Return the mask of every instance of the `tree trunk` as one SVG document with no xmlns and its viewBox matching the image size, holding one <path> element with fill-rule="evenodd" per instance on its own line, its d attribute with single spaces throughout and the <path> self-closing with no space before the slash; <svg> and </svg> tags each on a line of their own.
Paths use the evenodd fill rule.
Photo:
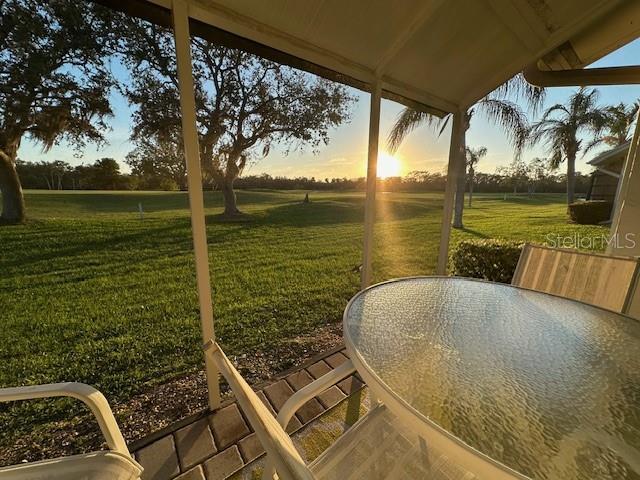
<svg viewBox="0 0 640 480">
<path fill-rule="evenodd" d="M 575 161 L 576 153 L 571 152 L 567 156 L 567 203 L 570 204 L 575 201 Z"/>
<path fill-rule="evenodd" d="M 471 207 L 472 205 L 473 192 L 474 184 L 474 172 L 470 170 L 469 179 L 469 199 L 468 206 Z"/>
<path fill-rule="evenodd" d="M 225 177 L 220 183 L 220 187 L 223 195 L 224 205 L 224 216 L 233 216 L 237 215 L 241 213 L 237 207 L 237 201 L 235 193 L 233 186 L 235 178 L 229 178 Z"/>
<path fill-rule="evenodd" d="M 0 192 L 2 195 L 2 213 L 0 216 L 0 222 L 5 223 L 22 223 L 25 219 L 25 207 L 24 198 L 20 182 L 15 166 L 15 154 L 13 159 L 5 151 L 0 151 Z"/>
<path fill-rule="evenodd" d="M 462 140 L 458 160 L 458 174 L 456 188 L 456 194 L 454 208 L 453 228 L 463 229 L 463 219 L 464 201 L 466 186 L 466 163 L 465 159 L 466 145 L 466 133 L 467 129 L 465 129 L 465 133 Z"/>
</svg>

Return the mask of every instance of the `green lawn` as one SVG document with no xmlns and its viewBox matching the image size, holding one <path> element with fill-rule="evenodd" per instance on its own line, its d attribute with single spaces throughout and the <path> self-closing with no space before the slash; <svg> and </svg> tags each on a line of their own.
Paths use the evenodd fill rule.
<svg viewBox="0 0 640 480">
<path fill-rule="evenodd" d="M 25 226 L 0 227 L 0 387 L 27 384 L 75 380 L 95 385 L 115 403 L 166 379 L 201 368 L 200 335 L 187 198 L 185 193 L 28 192 L 26 198 L 30 219 Z M 241 223 L 220 221 L 221 197 L 215 193 L 205 193 L 216 328 L 220 341 L 230 354 L 239 354 L 268 349 L 284 339 L 329 322 L 339 322 L 346 302 L 358 289 L 362 239 L 363 197 L 360 193 L 311 193 L 312 204 L 302 204 L 303 192 L 243 191 L 237 193 L 241 207 L 248 215 Z M 401 276 L 434 273 L 439 238 L 442 198 L 440 194 L 382 194 L 378 196 L 374 273 L 375 281 Z M 466 231 L 454 231 L 453 243 L 464 238 L 481 237 L 544 241 L 547 234 L 601 235 L 607 229 L 567 224 L 562 196 L 504 199 L 498 196 L 477 196 L 473 208 L 465 210 Z M 9 440 L 8 432 L 20 433 L 44 407 L 25 403 L 11 412 L 0 409 L 0 445 Z M 138 219 L 138 202 L 142 202 L 146 217 Z M 58 409 L 47 407 L 48 419 L 59 414 Z"/>
</svg>

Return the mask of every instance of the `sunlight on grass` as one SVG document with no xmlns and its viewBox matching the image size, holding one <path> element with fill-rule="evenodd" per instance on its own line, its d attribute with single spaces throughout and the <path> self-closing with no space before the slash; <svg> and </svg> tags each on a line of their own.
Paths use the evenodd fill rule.
<svg viewBox="0 0 640 480">
<path fill-rule="evenodd" d="M 26 225 L 1 228 L 0 301 L 3 327 L 0 331 L 0 387 L 73 380 L 93 384 L 116 403 L 165 380 L 203 367 L 187 195 L 183 192 L 27 192 L 30 220 Z M 205 200 L 216 327 L 219 341 L 231 356 L 266 349 L 324 324 L 340 322 L 343 308 L 359 287 L 364 208 L 362 193 L 310 193 L 311 203 L 303 204 L 304 192 L 239 191 L 239 205 L 249 215 L 240 222 L 219 222 L 222 203 L 219 193 L 206 192 Z M 442 194 L 385 193 L 377 196 L 378 218 L 375 230 L 374 281 L 396 277 L 434 273 L 440 233 Z M 546 233 L 596 235 L 607 231 L 604 227 L 568 225 L 561 196 L 508 199 L 480 195 L 465 213 L 466 230 L 453 232 L 452 244 L 463 239 L 491 237 L 543 242 Z M 22 423 L 0 411 L 0 422 L 17 434 L 39 407 L 21 405 Z M 139 220 L 138 203 L 144 204 L 144 220 Z M 50 409 L 53 417 L 63 409 Z"/>
</svg>

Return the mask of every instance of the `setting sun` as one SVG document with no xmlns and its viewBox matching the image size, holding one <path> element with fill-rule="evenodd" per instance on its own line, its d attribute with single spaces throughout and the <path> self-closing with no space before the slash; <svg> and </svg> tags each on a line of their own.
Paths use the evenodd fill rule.
<svg viewBox="0 0 640 480">
<path fill-rule="evenodd" d="M 400 175 L 400 162 L 397 158 L 386 152 L 382 152 L 378 155 L 377 176 L 381 178 L 395 177 Z"/>
</svg>

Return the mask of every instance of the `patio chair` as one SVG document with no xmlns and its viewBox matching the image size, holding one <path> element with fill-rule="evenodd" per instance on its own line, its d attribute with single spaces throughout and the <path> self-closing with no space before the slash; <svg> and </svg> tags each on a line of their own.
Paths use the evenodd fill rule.
<svg viewBox="0 0 640 480">
<path fill-rule="evenodd" d="M 512 281 L 512 285 L 561 296 L 611 310 L 621 313 L 628 313 L 640 271 L 638 258 L 629 257 L 615 257 L 594 253 L 568 249 L 561 249 L 529 244 L 525 244 L 518 262 Z"/>
<path fill-rule="evenodd" d="M 0 402 L 26 400 L 53 397 L 73 397 L 83 402 L 89 407 L 96 418 L 109 450 L 45 460 L 0 468 L 0 477 L 4 480 L 108 480 L 138 480 L 143 469 L 131 456 L 106 399 L 98 390 L 86 384 L 70 382 L 42 385 L 0 389 Z"/>
<path fill-rule="evenodd" d="M 401 478 L 439 480 L 465 479 L 471 480 L 477 477 L 458 465 L 442 452 L 436 450 L 381 404 L 374 406 L 370 412 L 361 418 L 316 459 L 307 465 L 284 429 L 298 408 L 332 385 L 356 371 L 350 360 L 295 393 L 283 406 L 276 420 L 259 398 L 234 367 L 217 344 L 210 340 L 204 346 L 205 351 L 212 359 L 232 389 L 240 406 L 256 433 L 267 454 L 263 479 L 304 480 L 396 479 Z"/>
</svg>

